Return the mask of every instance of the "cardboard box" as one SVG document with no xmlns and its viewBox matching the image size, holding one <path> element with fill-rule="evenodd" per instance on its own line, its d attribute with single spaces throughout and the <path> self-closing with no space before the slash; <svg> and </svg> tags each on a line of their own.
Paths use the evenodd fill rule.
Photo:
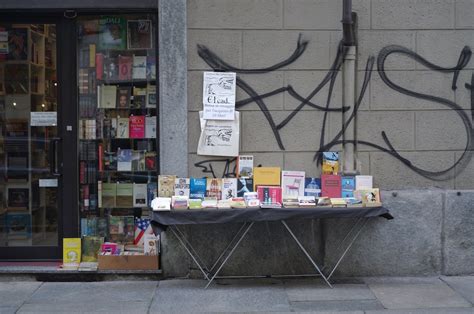
<svg viewBox="0 0 474 314">
<path fill-rule="evenodd" d="M 101 270 L 159 270 L 159 256 L 132 255 L 122 255 L 118 256 L 110 255 L 98 255 L 98 269 Z"/>
</svg>

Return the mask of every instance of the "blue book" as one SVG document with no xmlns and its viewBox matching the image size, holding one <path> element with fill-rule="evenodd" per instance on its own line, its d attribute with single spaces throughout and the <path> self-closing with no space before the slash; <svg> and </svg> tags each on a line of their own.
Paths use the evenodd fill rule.
<svg viewBox="0 0 474 314">
<path fill-rule="evenodd" d="M 343 176 L 341 179 L 341 184 L 342 192 L 341 194 L 342 198 L 350 198 L 354 197 L 355 183 L 355 178 L 352 176 Z"/>
<path fill-rule="evenodd" d="M 193 199 L 204 199 L 206 192 L 206 178 L 190 178 L 190 198 Z"/>
<path fill-rule="evenodd" d="M 147 201 L 148 207 L 151 207 L 151 201 L 156 197 L 158 197 L 158 185 L 156 182 L 152 182 L 147 184 Z"/>
<path fill-rule="evenodd" d="M 320 197 L 321 195 L 321 178 L 307 177 L 305 179 L 304 196 L 311 196 Z"/>
</svg>

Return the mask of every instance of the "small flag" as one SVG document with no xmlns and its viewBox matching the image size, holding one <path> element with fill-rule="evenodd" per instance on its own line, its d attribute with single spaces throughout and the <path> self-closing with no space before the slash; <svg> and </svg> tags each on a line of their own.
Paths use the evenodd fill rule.
<svg viewBox="0 0 474 314">
<path fill-rule="evenodd" d="M 151 219 L 145 218 L 135 218 L 135 231 L 134 244 L 137 245 L 143 246 L 144 244 L 144 235 L 147 234 L 153 234 L 153 231 L 151 227 L 150 220 Z"/>
</svg>

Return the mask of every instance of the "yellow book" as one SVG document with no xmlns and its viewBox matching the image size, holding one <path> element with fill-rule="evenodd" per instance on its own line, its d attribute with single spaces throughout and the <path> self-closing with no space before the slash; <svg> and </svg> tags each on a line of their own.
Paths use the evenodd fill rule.
<svg viewBox="0 0 474 314">
<path fill-rule="evenodd" d="M 94 44 L 89 44 L 89 67 L 95 67 L 96 49 L 96 45 Z"/>
<path fill-rule="evenodd" d="M 254 171 L 254 176 L 253 185 L 254 191 L 256 191 L 256 187 L 260 185 L 280 186 L 281 182 L 280 180 L 281 178 L 281 168 L 279 167 L 256 167 L 252 170 Z"/>
<path fill-rule="evenodd" d="M 66 268 L 78 268 L 81 261 L 81 238 L 63 238 L 63 267 Z"/>
</svg>

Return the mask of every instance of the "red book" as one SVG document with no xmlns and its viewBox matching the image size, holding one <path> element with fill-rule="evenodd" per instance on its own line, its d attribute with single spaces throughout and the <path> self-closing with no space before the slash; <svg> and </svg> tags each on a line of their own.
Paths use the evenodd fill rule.
<svg viewBox="0 0 474 314">
<path fill-rule="evenodd" d="M 81 184 L 85 184 L 86 182 L 86 162 L 84 161 L 80 161 L 80 182 Z"/>
<path fill-rule="evenodd" d="M 103 144 L 99 144 L 98 147 L 98 154 L 99 156 L 98 155 L 99 171 L 102 172 L 103 170 Z"/>
<path fill-rule="evenodd" d="M 132 57 L 128 56 L 119 56 L 118 60 L 119 68 L 119 80 L 131 80 L 132 76 Z"/>
<path fill-rule="evenodd" d="M 97 53 L 96 56 L 95 65 L 96 63 L 96 79 L 99 80 L 103 80 L 104 60 L 104 55 L 101 53 Z"/>
<path fill-rule="evenodd" d="M 145 116 L 130 116 L 129 121 L 129 137 L 132 138 L 144 138 L 145 136 Z"/>
<path fill-rule="evenodd" d="M 277 203 L 281 204 L 282 202 L 282 191 L 281 187 L 277 186 L 259 186 L 258 185 L 257 190 L 258 197 L 261 203 Z"/>
<path fill-rule="evenodd" d="M 341 198 L 341 176 L 337 175 L 324 175 L 324 173 L 321 177 L 321 196 L 325 197 L 336 198 Z"/>
</svg>

